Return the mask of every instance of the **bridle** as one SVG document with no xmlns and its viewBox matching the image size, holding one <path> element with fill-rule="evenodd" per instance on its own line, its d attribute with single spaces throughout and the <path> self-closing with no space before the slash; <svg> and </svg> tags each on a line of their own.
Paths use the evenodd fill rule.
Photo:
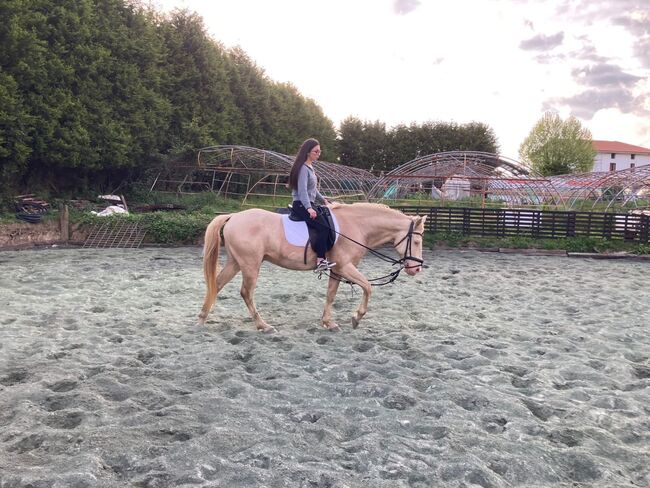
<svg viewBox="0 0 650 488">
<path fill-rule="evenodd" d="M 419 267 L 423 265 L 424 261 L 423 259 L 417 258 L 411 255 L 412 251 L 412 243 L 413 235 L 420 235 L 423 239 L 423 233 L 414 231 L 414 223 L 415 222 L 411 221 L 408 232 L 401 240 L 396 243 L 394 247 L 398 246 L 406 239 L 406 245 L 404 255 L 401 259 L 394 263 L 400 263 L 403 269 L 415 268 Z M 412 266 L 407 266 L 404 264 L 408 261 L 414 261 L 419 264 Z"/>
<path fill-rule="evenodd" d="M 392 266 L 399 265 L 398 269 L 384 276 L 368 280 L 372 286 L 381 286 L 389 284 L 396 280 L 402 270 L 411 268 L 426 267 L 423 259 L 412 256 L 412 244 L 413 236 L 416 235 L 423 237 L 423 233 L 414 231 L 414 222 L 411 220 L 408 233 L 393 246 L 397 248 L 400 244 L 406 240 L 406 245 L 403 257 L 397 260 L 387 255 L 373 249 L 333 229 L 338 235 L 345 238 L 366 249 L 372 254 L 384 261 L 391 263 Z M 329 276 L 342 282 L 350 284 L 356 284 L 344 278 L 336 272 L 330 270 Z M 419 264 L 409 266 L 406 265 L 407 261 L 413 261 Z M 380 283 L 373 283 L 380 280 L 387 280 Z"/>
</svg>

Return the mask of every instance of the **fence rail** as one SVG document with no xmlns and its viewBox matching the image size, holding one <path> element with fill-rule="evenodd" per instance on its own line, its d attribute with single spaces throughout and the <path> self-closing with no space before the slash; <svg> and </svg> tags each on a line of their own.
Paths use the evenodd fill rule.
<svg viewBox="0 0 650 488">
<path fill-rule="evenodd" d="M 396 208 L 407 214 L 427 215 L 426 232 L 449 232 L 460 233 L 466 236 L 487 237 L 525 237 L 551 239 L 574 237 L 588 237 L 625 240 L 630 242 L 649 243 L 650 217 L 646 215 L 585 212 L 569 212 L 520 209 L 441 208 L 436 207 L 400 206 Z"/>
</svg>

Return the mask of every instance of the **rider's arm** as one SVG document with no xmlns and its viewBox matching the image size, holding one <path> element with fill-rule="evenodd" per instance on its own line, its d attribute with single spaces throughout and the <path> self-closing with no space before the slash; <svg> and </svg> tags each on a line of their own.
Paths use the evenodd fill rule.
<svg viewBox="0 0 650 488">
<path fill-rule="evenodd" d="M 303 166 L 300 171 L 299 174 L 296 191 L 297 191 L 297 199 L 301 201 L 305 209 L 311 208 L 311 205 L 308 193 L 308 188 L 309 170 L 307 167 Z"/>
<path fill-rule="evenodd" d="M 325 204 L 326 202 L 326 198 L 321 194 L 317 188 L 316 187 L 315 203 L 320 203 Z"/>
</svg>

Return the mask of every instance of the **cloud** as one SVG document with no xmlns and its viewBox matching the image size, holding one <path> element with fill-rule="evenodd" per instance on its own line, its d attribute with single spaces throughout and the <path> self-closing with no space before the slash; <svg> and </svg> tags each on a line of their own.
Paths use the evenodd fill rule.
<svg viewBox="0 0 650 488">
<path fill-rule="evenodd" d="M 591 87 L 608 87 L 623 89 L 631 89 L 642 77 L 625 73 L 621 67 L 610 63 L 601 63 L 584 68 L 574 69 L 572 72 L 573 77 L 579 83 Z"/>
<path fill-rule="evenodd" d="M 582 49 L 570 53 L 569 57 L 575 59 L 589 61 L 595 63 L 603 63 L 609 60 L 606 57 L 599 55 L 596 49 L 589 39 L 581 38 L 584 43 Z"/>
<path fill-rule="evenodd" d="M 622 27 L 629 31 L 634 40 L 634 52 L 636 56 L 641 62 L 644 67 L 650 68 L 650 1 L 648 7 L 649 11 L 628 13 L 622 16 L 618 16 L 612 19 L 612 23 Z"/>
<path fill-rule="evenodd" d="M 604 62 L 571 71 L 575 81 L 584 88 L 582 92 L 570 97 L 563 97 L 551 99 L 546 102 L 544 109 L 548 110 L 559 104 L 569 106 L 572 114 L 583 119 L 588 120 L 592 118 L 596 112 L 602 109 L 615 108 L 622 112 L 643 116 L 650 116 L 650 111 L 646 107 L 650 97 L 648 93 L 643 93 L 635 96 L 635 90 L 638 83 L 642 82 L 645 78 L 627 73 L 619 66 Z"/>
<path fill-rule="evenodd" d="M 562 44 L 564 37 L 564 32 L 557 32 L 559 33 L 550 36 L 546 36 L 542 34 L 540 34 L 529 39 L 521 42 L 519 47 L 524 50 L 551 50 L 556 47 Z"/>
<path fill-rule="evenodd" d="M 567 55 L 561 54 L 543 53 L 538 55 L 533 58 L 537 63 L 542 64 L 551 64 L 564 61 L 567 59 Z"/>
<path fill-rule="evenodd" d="M 549 110 L 558 104 L 570 106 L 571 114 L 582 119 L 587 120 L 592 119 L 596 112 L 602 109 L 615 108 L 624 113 L 631 113 L 642 116 L 644 111 L 641 106 L 636 104 L 642 102 L 641 97 L 635 97 L 628 91 L 623 91 L 611 88 L 601 89 L 591 88 L 571 97 L 562 98 L 548 101 L 545 105 L 545 110 Z"/>
<path fill-rule="evenodd" d="M 610 0 L 566 0 L 558 6 L 556 13 L 575 22 L 583 23 L 590 25 L 598 21 L 604 21 L 622 27 L 629 32 L 634 41 L 634 54 L 642 63 L 643 67 L 650 68 L 650 0 L 618 0 L 614 2 Z"/>
<path fill-rule="evenodd" d="M 394 12 L 399 15 L 405 15 L 413 11 L 418 8 L 422 3 L 418 0 L 394 0 Z"/>
</svg>

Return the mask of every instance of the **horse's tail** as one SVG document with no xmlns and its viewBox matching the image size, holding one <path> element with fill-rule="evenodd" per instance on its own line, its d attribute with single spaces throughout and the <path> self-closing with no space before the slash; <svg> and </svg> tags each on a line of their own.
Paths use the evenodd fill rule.
<svg viewBox="0 0 650 488">
<path fill-rule="evenodd" d="M 231 213 L 214 218 L 208 226 L 205 233 L 203 260 L 203 265 L 205 281 L 207 290 L 203 306 L 199 318 L 199 324 L 203 325 L 216 300 L 218 291 L 216 278 L 218 273 L 219 257 L 221 242 L 220 232 L 222 228 L 232 215 Z"/>
</svg>

